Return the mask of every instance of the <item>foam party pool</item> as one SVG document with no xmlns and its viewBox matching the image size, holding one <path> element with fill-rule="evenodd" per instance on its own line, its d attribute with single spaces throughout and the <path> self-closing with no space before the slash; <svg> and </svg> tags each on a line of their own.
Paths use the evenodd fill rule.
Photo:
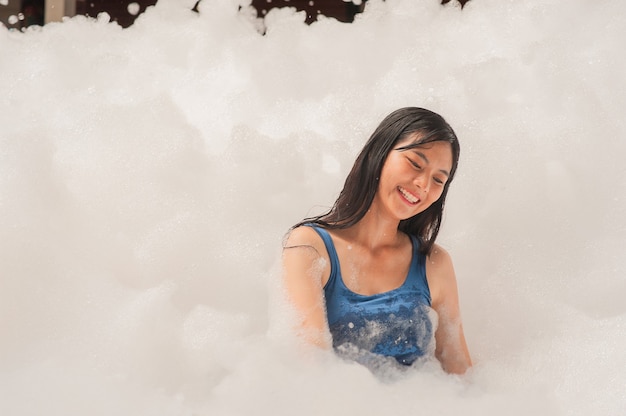
<svg viewBox="0 0 626 416">
<path fill-rule="evenodd" d="M 126 30 L 101 17 L 78 17 L 21 32 L 0 29 L 0 413 L 7 415 L 240 415 L 397 414 L 618 415 L 626 408 L 625 344 L 626 242 L 626 124 L 623 115 L 626 104 L 626 2 L 474 0 L 463 9 L 435 1 L 371 0 L 352 25 L 324 18 L 305 26 L 303 14 L 289 9 L 271 10 L 262 26 L 234 1 L 204 0 L 193 13 L 194 0 L 160 0 Z M 388 113 L 401 106 L 422 106 L 441 113 L 455 128 L 462 145 L 459 173 L 451 189 L 440 241 L 455 258 L 466 336 L 476 367 L 461 379 L 428 367 L 392 381 L 382 381 L 362 366 L 297 348 L 284 322 L 287 312 L 277 293 L 277 271 L 282 237 L 291 224 L 331 206 L 356 155 L 375 126 Z"/>
</svg>

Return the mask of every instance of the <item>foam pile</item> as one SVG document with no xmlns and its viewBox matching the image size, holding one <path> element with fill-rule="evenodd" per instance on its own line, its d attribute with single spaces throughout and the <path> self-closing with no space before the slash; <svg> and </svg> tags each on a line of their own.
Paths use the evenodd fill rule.
<svg viewBox="0 0 626 416">
<path fill-rule="evenodd" d="M 626 237 L 626 169 L 624 57 L 625 2 L 471 0 L 464 9 L 435 1 L 371 0 L 352 25 L 324 18 L 308 27 L 293 9 L 272 10 L 261 23 L 235 1 L 204 0 L 193 13 L 194 0 L 161 0 L 124 31 L 102 14 L 97 20 L 78 17 L 21 33 L 0 28 L 0 397 L 1 414 L 289 415 L 406 413 L 541 415 L 619 414 L 626 407 L 624 370 L 626 267 L 623 248 Z M 476 366 L 463 380 L 428 368 L 384 384 L 362 367 L 326 355 L 310 356 L 295 348 L 280 318 L 286 313 L 274 292 L 282 236 L 291 224 L 331 206 L 358 151 L 380 120 L 398 106 L 419 105 L 441 113 L 457 131 L 462 145 L 461 166 L 450 193 L 441 241 L 455 259 L 467 338 Z"/>
</svg>

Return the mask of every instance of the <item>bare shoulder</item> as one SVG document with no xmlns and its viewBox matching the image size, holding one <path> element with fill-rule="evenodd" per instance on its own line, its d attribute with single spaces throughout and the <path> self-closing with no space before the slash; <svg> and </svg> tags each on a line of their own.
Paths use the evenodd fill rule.
<svg viewBox="0 0 626 416">
<path fill-rule="evenodd" d="M 439 274 L 449 272 L 449 269 L 453 267 L 452 263 L 452 259 L 448 251 L 439 245 L 435 244 L 432 249 L 430 253 L 427 257 L 427 269 L 430 269 L 433 273 Z"/>
<path fill-rule="evenodd" d="M 325 244 L 320 235 L 312 227 L 306 226 L 300 226 L 291 230 L 284 240 L 283 247 L 283 258 L 288 257 L 296 257 L 307 258 L 311 260 L 320 259 L 329 260 Z"/>
<path fill-rule="evenodd" d="M 324 247 L 324 243 L 320 236 L 312 227 L 306 226 L 300 226 L 291 230 L 286 237 L 283 246 L 284 249 L 303 247 L 311 247 L 318 250 Z"/>
<path fill-rule="evenodd" d="M 324 242 L 321 237 L 312 227 L 304 226 L 293 228 L 285 238 L 283 245 L 283 252 L 282 256 L 284 277 L 288 279 L 296 279 L 296 281 L 301 281 L 300 275 L 307 275 L 313 271 L 320 272 L 319 278 L 324 285 L 330 274 L 329 257 Z"/>
<path fill-rule="evenodd" d="M 450 291 L 456 292 L 456 278 L 452 260 L 449 252 L 439 245 L 435 244 L 432 249 L 426 260 L 426 270 L 427 280 L 430 288 L 433 304 L 437 303 L 443 298 L 447 297 Z"/>
</svg>

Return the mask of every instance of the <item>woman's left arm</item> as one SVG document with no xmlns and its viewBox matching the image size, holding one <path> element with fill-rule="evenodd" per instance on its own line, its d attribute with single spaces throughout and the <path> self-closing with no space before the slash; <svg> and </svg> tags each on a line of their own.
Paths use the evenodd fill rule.
<svg viewBox="0 0 626 416">
<path fill-rule="evenodd" d="M 432 306 L 439 316 L 439 323 L 435 334 L 436 346 L 435 355 L 441 363 L 444 370 L 449 373 L 462 374 L 471 367 L 472 363 L 465 339 L 460 313 L 458 293 L 456 278 L 450 254 L 436 244 L 427 259 L 426 271 L 431 292 Z"/>
</svg>

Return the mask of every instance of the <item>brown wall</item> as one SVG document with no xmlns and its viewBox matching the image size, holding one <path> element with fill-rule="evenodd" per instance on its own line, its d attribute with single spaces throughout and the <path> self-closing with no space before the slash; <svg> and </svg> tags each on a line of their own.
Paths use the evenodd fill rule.
<svg viewBox="0 0 626 416">
<path fill-rule="evenodd" d="M 343 22 L 352 22 L 356 14 L 363 11 L 365 0 L 359 5 L 341 0 L 252 0 L 252 6 L 256 8 L 258 16 L 262 17 L 272 8 L 291 7 L 306 12 L 306 23 L 315 22 L 320 14 L 331 17 Z M 102 12 L 108 13 L 112 20 L 124 27 L 131 26 L 139 14 L 145 11 L 147 7 L 157 4 L 157 0 L 76 0 L 76 14 L 95 17 Z M 21 3 L 31 3 L 43 5 L 44 0 L 9 0 L 9 7 L 5 7 L 3 11 L 12 14 L 17 14 L 20 10 Z M 7 21 L 9 14 L 0 17 L 1 21 L 9 27 L 19 28 L 28 26 L 28 23 L 40 24 L 34 22 L 34 18 L 29 20 L 32 14 L 32 10 L 30 14 L 22 12 L 27 18 L 13 25 L 9 25 Z M 136 3 L 140 6 L 138 15 L 130 14 L 127 6 L 131 3 Z M 463 6 L 468 0 L 441 0 L 442 5 L 451 1 L 457 1 Z"/>
<path fill-rule="evenodd" d="M 306 23 L 311 23 L 316 20 L 319 14 L 334 18 L 343 22 L 353 22 L 355 14 L 363 11 L 364 4 L 358 6 L 350 2 L 345 2 L 341 0 L 253 0 L 252 4 L 257 10 L 259 17 L 262 17 L 272 8 L 292 7 L 300 11 L 306 11 Z"/>
<path fill-rule="evenodd" d="M 44 0 L 9 0 L 7 5 L 0 5 L 0 22 L 10 29 L 21 29 L 33 25 L 37 25 L 42 26 L 44 23 Z M 13 22 L 18 16 L 20 17 L 17 21 Z M 12 20 L 12 24 L 8 22 Z"/>
<path fill-rule="evenodd" d="M 144 12 L 146 8 L 157 3 L 157 0 L 76 0 L 76 14 L 87 15 L 95 18 L 99 13 L 104 12 L 108 13 L 113 21 L 117 22 L 121 27 L 127 27 L 131 25 L 140 13 Z M 137 15 L 133 15 L 128 12 L 128 5 L 131 3 L 137 3 L 140 7 L 139 13 Z"/>
</svg>

